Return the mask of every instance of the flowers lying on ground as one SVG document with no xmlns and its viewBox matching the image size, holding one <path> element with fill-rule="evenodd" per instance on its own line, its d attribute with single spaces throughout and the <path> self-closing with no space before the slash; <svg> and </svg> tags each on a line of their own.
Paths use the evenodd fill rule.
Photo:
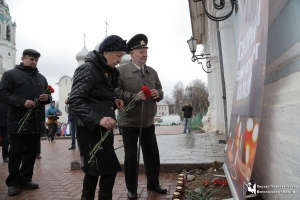
<svg viewBox="0 0 300 200">
<path fill-rule="evenodd" d="M 207 180 L 205 180 L 203 183 L 204 186 L 207 186 L 211 183 Z"/>
<path fill-rule="evenodd" d="M 40 102 L 39 98 L 36 98 L 34 99 L 35 107 L 32 107 L 28 109 L 26 113 L 23 117 L 18 123 L 19 125 L 20 123 L 20 126 L 17 133 L 19 133 L 21 131 L 26 130 L 25 127 L 27 125 L 27 121 L 31 118 L 32 118 L 31 114 L 32 114 L 33 109 L 40 104 Z M 55 90 L 49 85 L 48 85 L 46 90 L 42 93 L 45 94 L 49 94 L 54 93 Z"/>
<path fill-rule="evenodd" d="M 150 89 L 146 86 L 142 86 L 141 90 L 138 94 L 127 106 L 123 108 L 121 113 L 116 121 L 116 123 L 126 115 L 128 111 L 134 107 L 136 102 L 137 100 L 138 102 L 139 98 L 138 96 L 142 94 L 147 98 L 151 97 L 151 93 Z M 99 150 L 103 148 L 101 145 L 108 135 L 114 131 L 112 130 L 108 130 L 103 134 L 100 129 L 101 138 L 99 142 L 92 148 L 89 154 L 90 158 L 88 162 L 90 165 L 91 166 L 96 163 L 97 165 L 97 160 L 95 156 L 95 155 Z"/>
<path fill-rule="evenodd" d="M 223 179 L 225 180 L 219 180 L 218 178 L 214 178 L 212 182 L 212 184 L 222 186 L 223 187 L 224 186 L 228 186 L 228 184 L 227 180 Z M 202 184 L 206 186 L 210 184 L 211 183 L 207 180 L 206 180 L 203 182 L 204 183 Z"/>
</svg>

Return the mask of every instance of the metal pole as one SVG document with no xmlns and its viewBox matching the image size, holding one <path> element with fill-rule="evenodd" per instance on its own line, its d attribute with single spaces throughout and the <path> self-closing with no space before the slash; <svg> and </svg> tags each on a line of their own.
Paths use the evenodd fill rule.
<svg viewBox="0 0 300 200">
<path fill-rule="evenodd" d="M 142 105 L 141 118 L 140 128 L 139 137 L 138 147 L 137 158 L 137 163 L 136 178 L 136 192 L 138 188 L 138 175 L 139 169 L 140 153 L 140 149 L 142 136 L 142 132 L 143 118 L 144 102 L 145 101 L 142 101 Z"/>
<path fill-rule="evenodd" d="M 227 140 L 228 134 L 227 111 L 226 94 L 226 90 L 224 74 L 223 57 L 222 53 L 221 40 L 219 28 L 219 21 L 217 21 L 216 24 L 217 33 L 218 45 L 219 53 L 220 63 L 221 79 L 222 85 L 222 89 L 223 97 L 222 95 L 224 110 L 224 114 L 225 126 L 226 142 Z"/>
</svg>

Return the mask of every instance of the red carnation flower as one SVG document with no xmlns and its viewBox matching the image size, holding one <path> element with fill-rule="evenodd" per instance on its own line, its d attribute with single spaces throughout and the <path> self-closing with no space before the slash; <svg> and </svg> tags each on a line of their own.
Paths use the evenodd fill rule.
<svg viewBox="0 0 300 200">
<path fill-rule="evenodd" d="M 144 94 L 146 98 L 150 98 L 151 96 L 151 92 L 149 88 L 147 87 L 149 86 L 142 86 L 141 90 Z"/>
<path fill-rule="evenodd" d="M 221 183 L 218 178 L 214 178 L 212 182 L 213 183 L 216 185 L 220 185 Z"/>
<path fill-rule="evenodd" d="M 211 183 L 207 180 L 205 180 L 203 183 L 204 186 L 207 186 Z"/>
<path fill-rule="evenodd" d="M 53 87 L 49 85 L 48 84 L 47 89 L 50 93 L 54 93 L 56 91 L 52 88 Z"/>
<path fill-rule="evenodd" d="M 228 186 L 228 184 L 227 180 L 222 180 L 220 185 L 224 186 Z"/>
</svg>

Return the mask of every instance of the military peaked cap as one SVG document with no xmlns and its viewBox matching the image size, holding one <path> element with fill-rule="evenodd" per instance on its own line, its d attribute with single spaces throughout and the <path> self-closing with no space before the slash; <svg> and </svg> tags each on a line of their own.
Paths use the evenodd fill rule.
<svg viewBox="0 0 300 200">
<path fill-rule="evenodd" d="M 127 44 L 129 51 L 131 51 L 135 49 L 148 48 L 147 46 L 148 40 L 147 36 L 143 34 L 138 34 L 134 36 L 127 42 Z"/>
</svg>

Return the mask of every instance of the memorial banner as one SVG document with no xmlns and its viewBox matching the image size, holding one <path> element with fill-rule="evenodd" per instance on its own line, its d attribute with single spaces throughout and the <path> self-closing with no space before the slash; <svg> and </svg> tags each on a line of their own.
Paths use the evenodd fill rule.
<svg viewBox="0 0 300 200">
<path fill-rule="evenodd" d="M 255 196 L 255 191 L 250 182 L 251 175 L 256 153 L 257 141 L 260 128 L 260 123 L 264 85 L 264 79 L 266 63 L 266 57 L 268 33 L 268 1 L 264 0 L 256 0 L 254 1 L 244 1 L 240 4 L 241 18 L 241 27 L 238 46 L 237 59 L 237 72 L 236 87 L 234 93 L 232 109 L 230 123 L 227 140 L 227 146 L 225 164 L 225 172 L 228 180 L 231 186 L 231 190 L 236 193 L 232 195 L 237 199 L 245 199 L 247 195 Z M 246 190 L 249 185 L 250 191 Z M 245 186 L 247 186 L 245 191 Z"/>
</svg>

